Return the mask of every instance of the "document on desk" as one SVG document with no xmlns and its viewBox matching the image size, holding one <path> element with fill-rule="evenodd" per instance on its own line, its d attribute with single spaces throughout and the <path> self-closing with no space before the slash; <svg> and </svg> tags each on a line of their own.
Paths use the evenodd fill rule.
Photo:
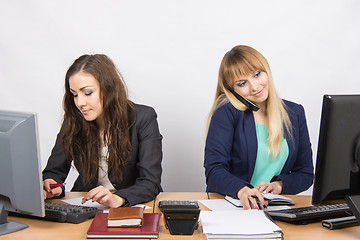
<svg viewBox="0 0 360 240">
<path fill-rule="evenodd" d="M 224 210 L 230 211 L 239 210 L 243 210 L 242 206 L 238 206 L 238 203 L 234 204 L 229 202 L 228 200 L 222 199 L 211 199 L 209 200 L 198 200 L 199 202 L 208 208 L 213 211 L 226 211 Z M 272 211 L 286 209 L 290 209 L 290 207 L 288 206 L 268 206 L 267 209 L 268 211 Z M 233 199 L 239 201 L 241 200 Z"/>
<path fill-rule="evenodd" d="M 226 211 L 224 210 L 232 211 L 240 208 L 238 208 L 231 204 L 227 201 L 224 199 L 210 199 L 208 200 L 198 200 L 199 202 L 208 208 L 213 211 Z"/>
<path fill-rule="evenodd" d="M 82 197 L 78 198 L 76 198 L 60 200 L 69 204 L 76 205 L 92 207 L 94 207 L 98 208 L 98 209 L 103 211 L 104 213 L 108 213 L 110 208 L 101 204 L 100 204 L 96 202 L 88 201 L 82 204 Z M 141 204 L 136 204 L 138 205 L 134 205 L 134 207 L 145 207 L 145 209 L 149 209 L 152 208 Z"/>
<path fill-rule="evenodd" d="M 78 198 L 66 199 L 60 200 L 62 201 L 69 204 L 76 205 L 91 207 L 95 207 L 104 212 L 108 212 L 109 211 L 109 207 L 103 205 L 96 202 L 88 201 L 82 204 L 82 197 Z"/>
<path fill-rule="evenodd" d="M 201 211 L 200 217 L 203 228 L 203 233 L 206 235 L 207 239 L 282 239 L 282 230 L 272 221 L 267 217 L 265 212 L 260 210 L 247 210 L 245 211 Z"/>
</svg>

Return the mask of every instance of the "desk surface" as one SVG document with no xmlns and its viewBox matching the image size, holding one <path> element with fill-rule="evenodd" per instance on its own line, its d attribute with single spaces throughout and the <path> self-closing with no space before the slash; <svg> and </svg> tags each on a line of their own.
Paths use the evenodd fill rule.
<svg viewBox="0 0 360 240">
<path fill-rule="evenodd" d="M 10 216 L 9 219 L 15 221 L 28 224 L 29 228 L 10 234 L 4 236 L 0 236 L 0 240 L 11 239 L 44 239 L 48 240 L 63 239 L 86 239 L 86 233 L 93 219 L 91 219 L 79 224 L 61 223 L 25 218 L 16 217 Z M 295 225 L 278 221 L 275 223 L 284 231 L 284 237 L 286 240 L 307 239 L 318 239 L 335 240 L 360 239 L 360 226 L 353 227 L 337 230 L 329 230 L 322 228 L 319 222 L 306 225 Z M 151 207 L 149 211 L 160 212 L 157 207 L 160 200 L 190 200 L 213 199 L 223 198 L 222 195 L 211 193 L 208 194 L 203 192 L 161 192 L 155 200 L 145 204 Z M 163 217 L 160 222 L 160 232 L 159 239 L 206 239 L 205 235 L 202 232 L 201 226 L 196 230 L 192 236 L 181 236 L 171 235 L 165 227 Z M 298 196 L 290 196 L 295 202 L 297 207 L 307 206 L 311 205 L 311 196 L 296 195 Z M 70 192 L 66 194 L 66 198 L 73 198 L 83 196 L 83 193 L 76 193 Z M 201 210 L 208 210 L 206 207 L 199 203 Z M 60 200 L 52 200 L 56 201 Z"/>
</svg>

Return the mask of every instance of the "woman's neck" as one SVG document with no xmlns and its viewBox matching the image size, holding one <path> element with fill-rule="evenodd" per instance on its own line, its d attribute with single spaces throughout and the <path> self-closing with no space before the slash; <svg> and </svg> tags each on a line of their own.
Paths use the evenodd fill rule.
<svg viewBox="0 0 360 240">
<path fill-rule="evenodd" d="M 262 106 L 258 111 L 254 112 L 253 113 L 255 122 L 263 125 L 266 125 L 267 119 L 266 111 L 266 107 L 264 106 Z"/>
</svg>

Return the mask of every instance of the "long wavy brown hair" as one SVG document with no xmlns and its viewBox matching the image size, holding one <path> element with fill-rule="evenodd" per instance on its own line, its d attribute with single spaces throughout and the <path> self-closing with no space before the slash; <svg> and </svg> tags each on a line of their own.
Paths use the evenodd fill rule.
<svg viewBox="0 0 360 240">
<path fill-rule="evenodd" d="M 133 123 L 129 116 L 129 111 L 135 111 L 132 102 L 128 100 L 127 89 L 122 76 L 110 58 L 102 54 L 96 54 L 94 55 L 82 55 L 70 66 L 66 74 L 65 81 L 65 92 L 63 100 L 64 115 L 62 144 L 65 155 L 69 162 L 74 161 L 77 169 L 83 177 L 83 183 L 86 185 L 91 183 L 97 176 L 97 172 L 99 168 L 99 160 L 101 156 L 101 151 L 102 141 L 108 148 L 108 170 L 121 181 L 122 177 L 122 172 L 131 153 L 132 148 L 130 140 L 130 128 Z M 73 95 L 70 91 L 69 78 L 80 71 L 90 74 L 99 82 L 100 88 L 100 94 L 103 104 L 103 111 L 102 115 L 104 123 L 105 129 L 100 129 L 96 121 L 86 121 L 82 114 L 75 105 Z M 100 136 L 102 130 L 105 134 Z"/>
</svg>

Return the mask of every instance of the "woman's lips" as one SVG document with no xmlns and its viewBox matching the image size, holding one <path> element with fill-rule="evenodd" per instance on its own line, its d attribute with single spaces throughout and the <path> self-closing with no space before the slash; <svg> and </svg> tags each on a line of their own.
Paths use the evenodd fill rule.
<svg viewBox="0 0 360 240">
<path fill-rule="evenodd" d="M 91 111 L 89 110 L 82 110 L 82 114 L 85 115 L 89 113 Z"/>
<path fill-rule="evenodd" d="M 260 96 L 262 94 L 263 90 L 264 89 L 261 90 L 255 94 L 253 95 L 256 97 Z"/>
</svg>

